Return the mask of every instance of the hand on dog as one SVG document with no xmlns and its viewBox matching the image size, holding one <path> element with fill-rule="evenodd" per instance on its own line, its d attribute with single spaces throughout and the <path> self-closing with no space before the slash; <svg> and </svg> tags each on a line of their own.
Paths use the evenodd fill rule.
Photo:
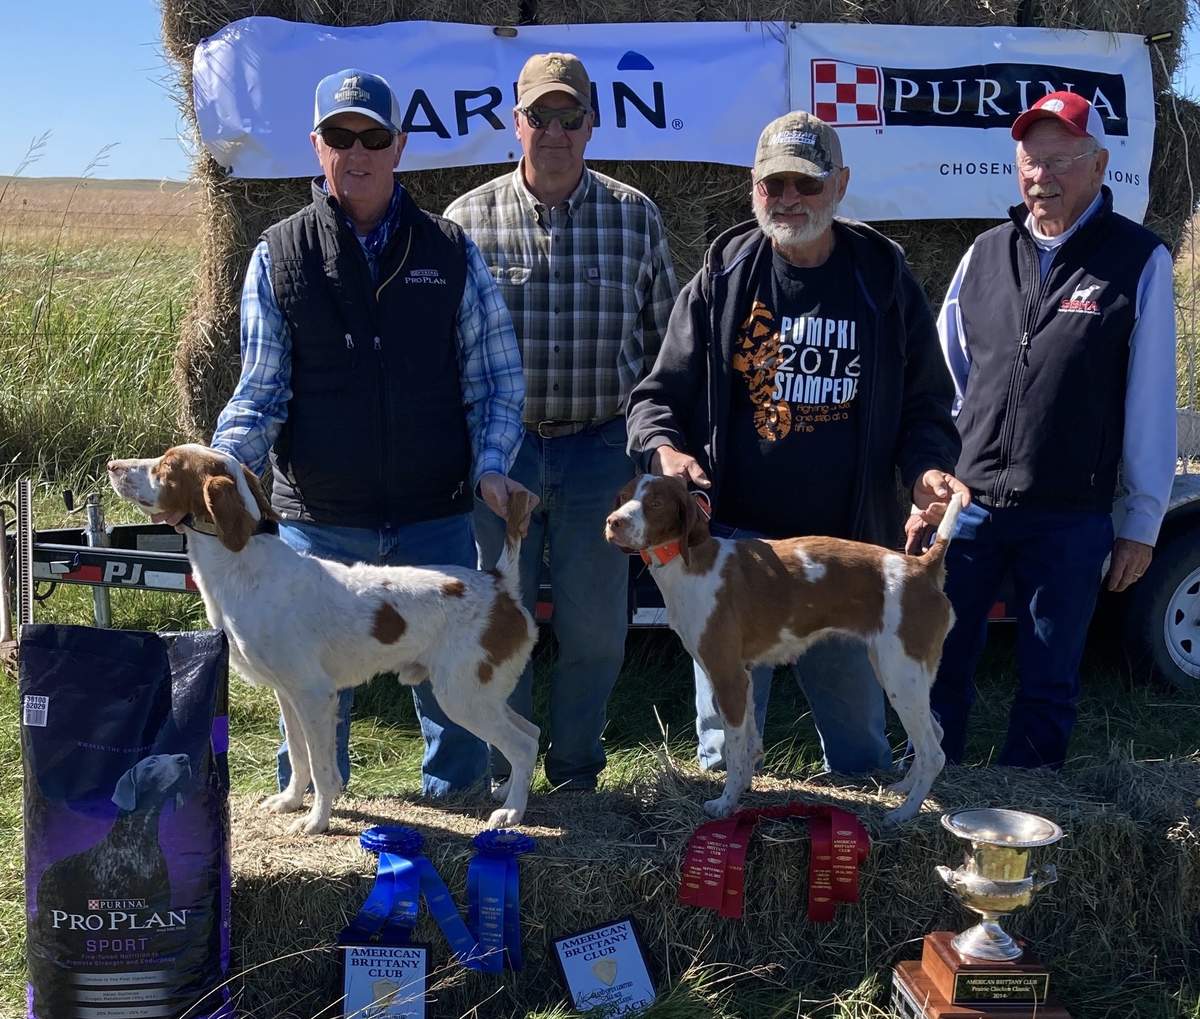
<svg viewBox="0 0 1200 1019">
<path fill-rule="evenodd" d="M 906 538 L 904 549 L 906 554 L 915 555 L 920 555 L 924 552 L 935 529 L 934 525 L 926 523 L 921 512 L 913 512 L 906 521 L 904 529 Z"/>
<path fill-rule="evenodd" d="M 970 489 L 953 475 L 939 469 L 932 469 L 924 472 L 913 487 L 913 504 L 927 524 L 936 525 L 941 521 L 951 497 L 956 493 L 962 495 L 962 508 L 969 506 L 971 501 Z"/>
<path fill-rule="evenodd" d="M 530 492 L 524 486 L 510 478 L 497 472 L 489 471 L 481 476 L 479 483 L 480 494 L 486 504 L 497 516 L 507 520 L 510 497 L 517 492 L 525 492 L 528 496 L 527 512 L 520 524 L 519 530 L 522 537 L 527 535 L 531 515 L 539 500 L 537 496 Z"/>
<path fill-rule="evenodd" d="M 686 483 L 690 483 L 702 488 L 711 488 L 711 482 L 694 457 L 679 451 L 667 444 L 655 448 L 650 464 L 652 472 L 660 475 L 680 478 Z"/>
<path fill-rule="evenodd" d="M 1153 553 L 1153 546 L 1129 539 L 1117 538 L 1112 549 L 1110 566 L 1105 582 L 1106 589 L 1111 592 L 1120 592 L 1125 590 L 1139 579 L 1149 567 Z"/>
</svg>

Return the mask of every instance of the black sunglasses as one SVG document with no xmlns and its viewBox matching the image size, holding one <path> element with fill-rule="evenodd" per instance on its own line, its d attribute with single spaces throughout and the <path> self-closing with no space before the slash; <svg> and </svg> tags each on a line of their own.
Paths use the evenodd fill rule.
<svg viewBox="0 0 1200 1019">
<path fill-rule="evenodd" d="M 346 128 L 331 126 L 318 128 L 318 132 L 329 147 L 339 150 L 347 150 L 352 148 L 357 138 L 365 149 L 373 151 L 384 150 L 391 145 L 395 136 L 394 132 L 384 127 L 377 127 L 357 132 Z"/>
<path fill-rule="evenodd" d="M 806 196 L 814 196 L 823 192 L 825 183 L 823 179 L 806 176 L 784 177 L 774 177 L 758 181 L 757 185 L 765 195 L 774 199 L 782 196 L 789 182 L 798 194 Z"/>
<path fill-rule="evenodd" d="M 526 118 L 530 126 L 536 129 L 542 129 L 548 127 L 551 121 L 558 120 L 564 131 L 576 131 L 584 126 L 588 111 L 580 107 L 572 107 L 564 109 L 557 109 L 542 107 L 526 107 L 519 110 Z"/>
</svg>

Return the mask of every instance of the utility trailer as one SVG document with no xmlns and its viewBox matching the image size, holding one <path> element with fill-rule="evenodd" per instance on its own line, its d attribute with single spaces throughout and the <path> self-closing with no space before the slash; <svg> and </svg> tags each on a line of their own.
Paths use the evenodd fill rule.
<svg viewBox="0 0 1200 1019">
<path fill-rule="evenodd" d="M 92 586 L 94 619 L 97 626 L 111 626 L 110 589 L 197 593 L 186 554 L 186 537 L 163 524 L 106 524 L 98 495 L 94 494 L 76 511 L 67 492 L 68 510 L 85 514 L 84 526 L 38 530 L 33 522 L 31 482 L 19 481 L 15 502 L 0 504 L 0 577 L 0 647 L 12 655 L 20 624 L 34 621 L 35 606 L 45 601 L 60 583 Z M 1125 652 L 1142 674 L 1152 668 L 1159 677 L 1180 689 L 1200 689 L 1200 473 L 1177 473 L 1169 508 L 1151 565 L 1145 576 L 1127 594 L 1102 597 L 1102 610 L 1117 617 Z M 666 627 L 665 611 L 657 588 L 640 558 L 631 557 L 628 606 L 632 627 Z M 1200 413 L 1180 411 L 1180 450 L 1200 449 Z M 549 622 L 553 610 L 551 589 L 543 577 L 536 609 L 538 622 Z M 993 620 L 1012 619 L 1002 599 L 992 612 Z M 15 511 L 15 527 L 5 527 L 5 508 Z M 1195 456 L 1180 459 L 1185 469 Z"/>
</svg>

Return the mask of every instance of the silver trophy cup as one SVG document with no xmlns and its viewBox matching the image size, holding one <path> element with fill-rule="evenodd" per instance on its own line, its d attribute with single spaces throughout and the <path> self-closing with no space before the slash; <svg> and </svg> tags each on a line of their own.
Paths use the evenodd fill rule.
<svg viewBox="0 0 1200 1019">
<path fill-rule="evenodd" d="M 1059 826 L 1045 818 L 1014 810 L 986 808 L 962 810 L 942 817 L 942 825 L 955 835 L 971 843 L 971 849 L 963 865 L 953 871 L 944 865 L 936 868 L 940 877 L 964 906 L 981 916 L 980 923 L 954 937 L 952 945 L 961 956 L 987 961 L 1018 960 L 1023 950 L 1002 928 L 999 922 L 1001 918 L 1030 903 L 1034 893 L 1056 881 L 1056 868 L 1051 864 L 1045 864 L 1030 872 L 1030 849 L 1056 843 L 1064 835 Z"/>
</svg>

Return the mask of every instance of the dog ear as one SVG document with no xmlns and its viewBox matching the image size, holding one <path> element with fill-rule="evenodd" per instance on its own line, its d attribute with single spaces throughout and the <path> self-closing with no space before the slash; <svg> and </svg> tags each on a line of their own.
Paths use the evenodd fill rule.
<svg viewBox="0 0 1200 1019">
<path fill-rule="evenodd" d="M 263 519 L 277 520 L 278 516 L 272 508 L 270 502 L 265 493 L 261 480 L 249 470 L 246 466 L 242 465 L 242 470 L 247 484 L 254 498 Z"/>
<path fill-rule="evenodd" d="M 245 547 L 255 527 L 255 523 L 246 508 L 235 481 L 227 475 L 222 474 L 206 479 L 203 491 L 205 505 L 216 527 L 219 539 L 230 551 L 239 552 Z"/>
<path fill-rule="evenodd" d="M 710 509 L 700 507 L 700 500 L 704 499 L 706 508 L 709 504 L 708 497 L 705 493 L 688 492 L 688 500 L 690 508 L 686 538 L 686 543 L 690 546 L 696 546 L 707 540 L 711 534 L 708 524 Z"/>
<path fill-rule="evenodd" d="M 690 535 L 695 524 L 698 512 L 695 502 L 686 488 L 686 484 L 681 481 L 677 486 L 673 486 L 678 502 L 680 556 L 685 566 L 690 566 Z"/>
<path fill-rule="evenodd" d="M 133 776 L 137 765 L 123 774 L 115 786 L 112 801 L 120 810 L 129 811 L 136 809 L 136 787 Z"/>
</svg>

